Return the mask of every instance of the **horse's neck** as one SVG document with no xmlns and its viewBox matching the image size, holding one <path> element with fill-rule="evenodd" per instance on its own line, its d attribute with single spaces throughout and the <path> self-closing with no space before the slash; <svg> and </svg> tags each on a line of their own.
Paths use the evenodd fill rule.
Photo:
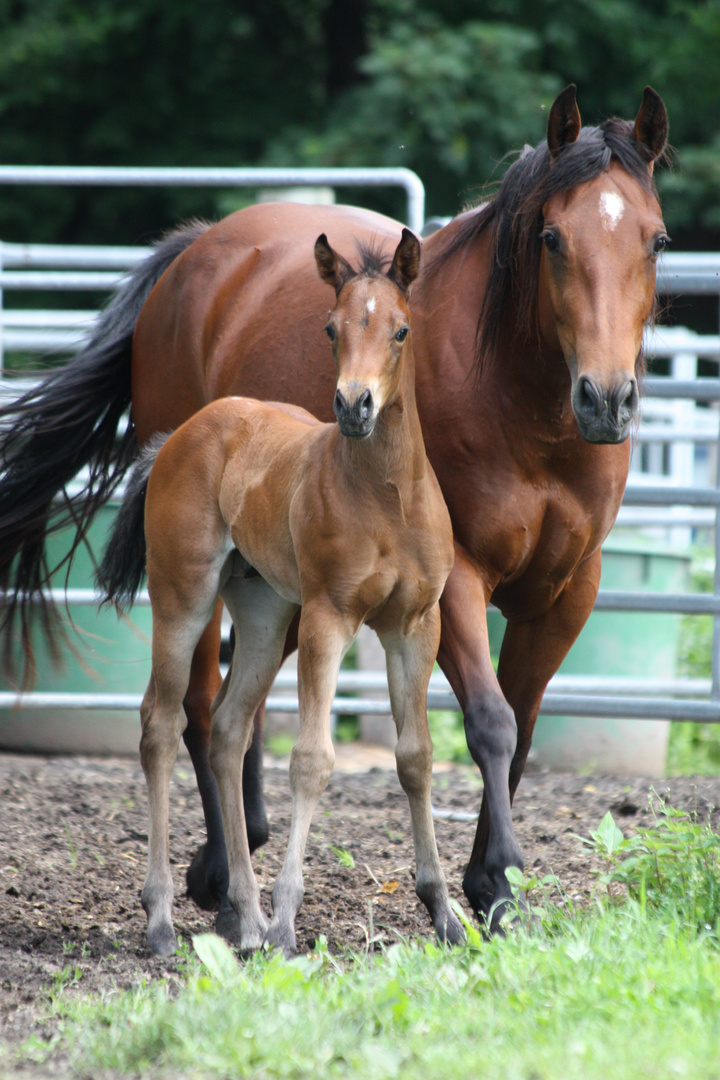
<svg viewBox="0 0 720 1080">
<path fill-rule="evenodd" d="M 505 310 L 496 355 L 476 357 L 478 314 L 495 254 L 492 231 L 489 227 L 470 247 L 456 251 L 442 268 L 426 279 L 421 278 L 414 289 L 413 299 L 418 305 L 413 311 L 423 341 L 420 374 L 423 420 L 427 422 L 428 412 L 437 412 L 438 402 L 450 395 L 454 410 L 467 417 L 474 429 L 483 424 L 483 418 L 500 410 L 511 417 L 519 439 L 553 439 L 561 428 L 578 434 L 576 426 L 570 425 L 570 374 L 560 348 L 550 348 L 538 335 L 527 341 L 519 338 L 517 310 Z M 433 256 L 432 244 L 438 234 L 426 240 L 425 252 L 429 262 Z M 473 444 L 483 433 L 473 430 Z M 452 222 L 446 229 L 458 229 Z"/>
<path fill-rule="evenodd" d="M 423 481 L 427 473 L 427 458 L 415 399 L 414 376 L 414 364 L 406 362 L 398 392 L 382 409 L 372 434 L 367 440 L 357 441 L 340 436 L 339 449 L 352 483 L 381 489 L 388 485 L 398 490 L 404 503 L 409 503 L 418 483 Z"/>
</svg>

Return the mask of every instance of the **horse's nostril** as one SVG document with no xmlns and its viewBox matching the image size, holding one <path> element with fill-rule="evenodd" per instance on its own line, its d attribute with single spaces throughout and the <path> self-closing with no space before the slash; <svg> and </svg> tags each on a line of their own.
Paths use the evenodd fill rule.
<svg viewBox="0 0 720 1080">
<path fill-rule="evenodd" d="M 336 418 L 340 418 L 347 410 L 347 402 L 340 390 L 337 388 L 333 403 L 333 408 Z"/>
<path fill-rule="evenodd" d="M 595 416 L 598 412 L 601 402 L 601 396 L 600 392 L 592 380 L 586 377 L 581 377 L 578 384 L 576 400 L 577 406 L 584 416 L 591 417 Z"/>
<path fill-rule="evenodd" d="M 634 415 L 638 402 L 638 393 L 636 381 L 632 379 L 624 383 L 618 391 L 615 397 L 618 414 L 622 412 L 629 416 Z"/>
<path fill-rule="evenodd" d="M 364 421 L 367 421 L 372 416 L 373 408 L 373 400 L 371 390 L 366 390 L 361 396 L 358 402 L 358 409 L 360 418 Z"/>
</svg>

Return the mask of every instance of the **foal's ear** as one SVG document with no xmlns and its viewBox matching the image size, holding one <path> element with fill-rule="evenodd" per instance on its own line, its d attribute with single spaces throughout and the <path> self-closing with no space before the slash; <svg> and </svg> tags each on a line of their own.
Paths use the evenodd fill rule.
<svg viewBox="0 0 720 1080">
<path fill-rule="evenodd" d="M 315 258 L 317 269 L 322 280 L 331 285 L 334 289 L 337 297 L 349 279 L 355 276 L 355 272 L 348 262 L 331 248 L 324 233 L 318 237 L 315 246 Z"/>
<path fill-rule="evenodd" d="M 649 154 L 650 168 L 651 172 L 655 161 L 662 154 L 667 142 L 669 127 L 667 111 L 663 101 L 659 94 L 649 86 L 645 86 L 643 100 L 635 121 L 633 133 L 636 140 L 645 147 Z"/>
<path fill-rule="evenodd" d="M 421 252 L 420 240 L 409 230 L 405 227 L 402 232 L 402 236 L 394 255 L 392 263 L 387 275 L 401 290 L 405 294 L 418 275 L 419 271 Z"/>
<path fill-rule="evenodd" d="M 548 119 L 547 140 L 551 158 L 555 159 L 560 151 L 567 145 L 575 142 L 580 134 L 581 126 L 581 119 L 576 99 L 576 84 L 569 84 L 558 96 L 551 107 Z"/>
</svg>

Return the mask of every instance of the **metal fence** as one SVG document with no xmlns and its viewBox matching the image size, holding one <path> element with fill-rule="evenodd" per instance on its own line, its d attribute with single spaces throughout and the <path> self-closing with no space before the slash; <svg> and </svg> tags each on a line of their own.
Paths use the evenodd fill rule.
<svg viewBox="0 0 720 1080">
<path fill-rule="evenodd" d="M 644 413 L 636 438 L 636 460 L 643 448 L 666 448 L 670 467 L 657 475 L 637 467 L 632 470 L 617 524 L 681 529 L 712 528 L 715 536 L 715 578 L 713 594 L 675 594 L 600 590 L 596 610 L 711 615 L 714 620 L 711 680 L 555 676 L 540 706 L 543 714 L 720 722 L 720 475 L 717 462 L 720 378 L 696 377 L 698 359 L 720 361 L 720 335 L 700 336 L 673 326 L 647 336 L 647 356 L 669 358 L 671 375 L 647 377 L 643 385 Z M 5 305 L 8 291 L 96 290 L 103 293 L 120 285 L 123 272 L 148 255 L 147 247 L 106 248 L 0 244 L 0 357 L 11 352 L 29 353 L 74 352 L 91 332 L 95 311 L 22 310 Z M 212 170 L 43 168 L 0 166 L 0 183 L 164 184 L 238 186 L 342 184 L 361 185 L 394 184 L 404 187 L 408 196 L 408 225 L 420 233 L 425 199 L 420 180 L 408 170 Z M 659 294 L 716 294 L 720 299 L 720 254 L 665 254 L 658 277 Z M 0 708 L 139 709 L 140 695 L 29 693 L 0 692 Z M 387 691 L 385 673 L 342 671 L 333 710 L 337 714 L 389 714 L 388 698 L 369 698 L 366 694 Z M 267 704 L 272 712 L 297 712 L 296 682 L 293 674 L 281 672 Z M 712 475 L 704 486 L 688 481 L 688 462 L 691 474 L 694 444 L 713 448 Z M 428 696 L 429 709 L 457 709 L 457 703 L 443 675 L 433 675 Z M 91 589 L 73 589 L 66 595 L 71 604 L 95 604 L 97 599 Z M 25 380 L 0 380 L 0 393 L 18 393 Z M 685 471 L 672 466 L 684 461 Z M 137 603 L 147 604 L 147 593 Z"/>
</svg>

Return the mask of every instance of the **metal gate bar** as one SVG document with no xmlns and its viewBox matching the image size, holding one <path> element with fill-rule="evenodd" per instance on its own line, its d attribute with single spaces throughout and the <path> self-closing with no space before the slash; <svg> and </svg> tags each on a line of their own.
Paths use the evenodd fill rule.
<svg viewBox="0 0 720 1080">
<path fill-rule="evenodd" d="M 57 166 L 26 166 L 0 165 L 0 184 L 86 186 L 108 186 L 251 187 L 343 186 L 366 187 L 393 186 L 403 188 L 407 197 L 407 226 L 419 236 L 425 221 L 425 188 L 418 175 L 408 168 L 302 168 L 222 167 L 214 168 Z"/>
</svg>

